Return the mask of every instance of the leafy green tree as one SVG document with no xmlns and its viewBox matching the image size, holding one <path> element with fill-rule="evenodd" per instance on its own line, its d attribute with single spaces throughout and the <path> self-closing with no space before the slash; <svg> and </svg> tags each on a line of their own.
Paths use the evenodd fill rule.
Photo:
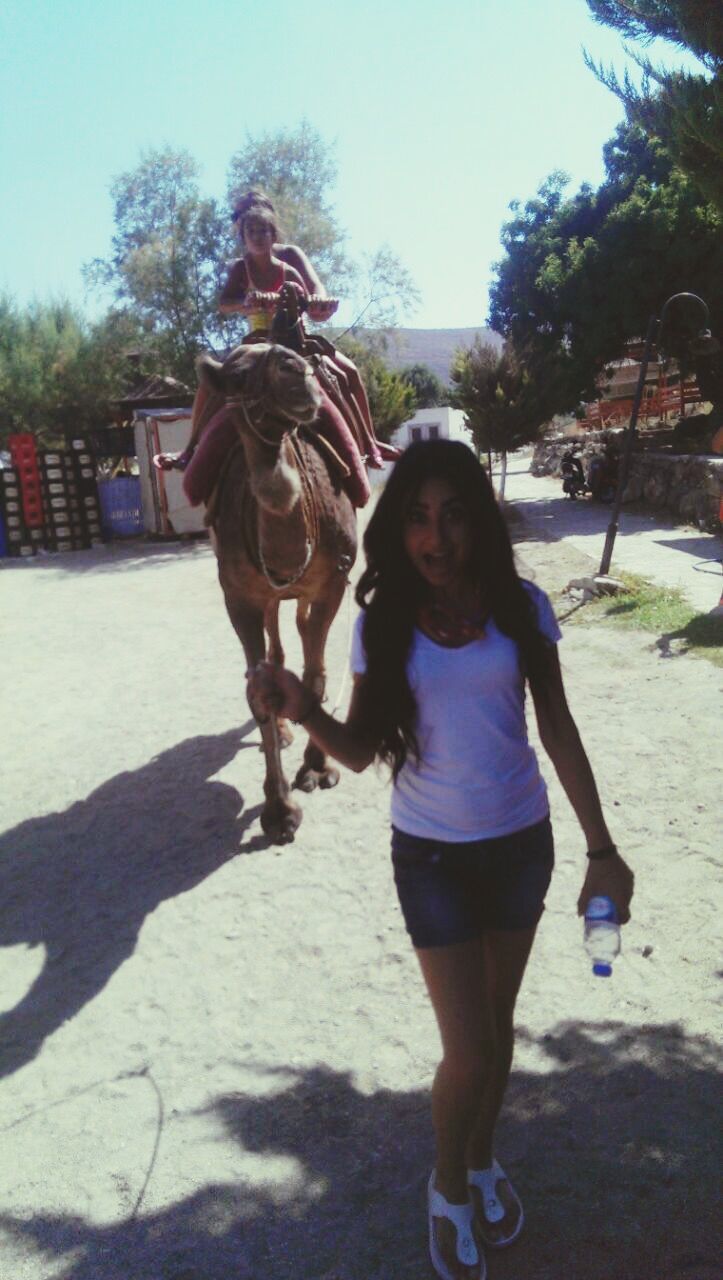
<svg viewBox="0 0 723 1280">
<path fill-rule="evenodd" d="M 461 349 L 456 352 L 451 369 L 453 406 L 462 410 L 478 454 L 496 452 L 502 454 L 502 470 L 500 484 L 500 497 L 504 497 L 507 453 L 537 438 L 544 424 L 540 404 L 540 398 L 532 378 L 509 343 L 501 351 L 477 338 L 471 348 Z"/>
<path fill-rule="evenodd" d="M 91 325 L 67 302 L 34 303 L 22 310 L 9 296 L 0 297 L 0 441 L 4 447 L 11 433 L 28 431 L 34 434 L 42 447 L 52 447 L 61 442 L 65 431 L 81 431 L 107 424 L 110 414 L 110 401 L 124 392 L 128 381 L 127 348 L 138 346 L 139 334 L 137 326 L 125 317 L 113 316 Z"/>
<path fill-rule="evenodd" d="M 682 291 L 699 293 L 710 306 L 713 333 L 723 334 L 723 300 L 710 284 L 723 275 L 723 241 L 720 214 L 692 180 L 676 167 L 662 145 L 635 126 L 621 125 L 604 150 L 606 179 L 597 191 L 585 185 L 573 196 L 565 198 L 566 177 L 556 172 L 542 185 L 533 201 L 512 204 L 513 216 L 501 232 L 506 255 L 496 266 L 490 306 L 491 326 L 513 340 L 518 354 L 545 399 L 544 418 L 574 410 L 580 401 L 597 397 L 596 379 L 608 365 L 625 354 L 625 341 L 645 333 L 650 315 L 658 315 L 667 297 Z M 700 309 L 681 306 L 671 312 L 665 340 L 670 354 L 684 356 L 689 333 L 701 324 Z"/>
<path fill-rule="evenodd" d="M 403 369 L 401 373 L 402 379 L 412 387 L 415 395 L 417 408 L 422 408 L 438 406 L 446 403 L 449 395 L 441 381 L 430 367 L 420 362 Z"/>
<path fill-rule="evenodd" d="M 195 380 L 195 356 L 204 347 L 218 349 L 239 340 L 242 329 L 235 317 L 223 317 L 218 313 L 217 297 L 225 271 L 224 222 L 215 201 L 201 197 L 198 184 L 199 168 L 189 153 L 168 148 L 146 151 L 136 169 L 117 176 L 110 189 L 114 204 L 115 233 L 109 258 L 95 260 L 85 270 L 89 283 L 111 288 L 118 311 L 137 318 L 153 343 L 163 370 L 191 383 Z"/>
<path fill-rule="evenodd" d="M 340 347 L 357 365 L 366 389 L 376 433 L 379 439 L 388 442 L 396 429 L 413 416 L 417 406 L 414 390 L 400 374 L 390 369 L 379 350 L 346 336 L 339 343 Z"/>
<path fill-rule="evenodd" d="M 586 0 L 595 20 L 643 46 L 660 37 L 682 50 L 692 52 L 702 63 L 700 74 L 679 70 L 668 71 L 654 66 L 649 58 L 626 46 L 626 50 L 643 74 L 639 88 L 626 69 L 622 81 L 614 70 L 597 64 L 589 53 L 585 54 L 586 63 L 598 78 L 619 97 L 625 108 L 628 120 L 662 142 L 676 163 L 719 208 L 723 208 L 723 21 L 719 7 L 711 0 Z"/>
</svg>

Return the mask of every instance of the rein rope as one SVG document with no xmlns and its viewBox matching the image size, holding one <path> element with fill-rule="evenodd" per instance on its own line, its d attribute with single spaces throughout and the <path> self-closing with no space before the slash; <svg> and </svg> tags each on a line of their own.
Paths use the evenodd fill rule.
<svg viewBox="0 0 723 1280">
<path fill-rule="evenodd" d="M 245 398 L 239 397 L 225 401 L 229 407 L 240 407 L 247 425 L 254 436 L 261 442 L 275 449 L 280 449 L 284 439 L 293 437 L 298 432 L 299 422 L 291 418 L 293 426 L 287 429 L 277 441 L 264 436 L 250 415 Z M 280 416 L 284 417 L 288 416 L 279 410 Z M 258 401 L 257 404 L 262 405 L 264 401 Z"/>
<path fill-rule="evenodd" d="M 279 578 L 266 564 L 259 540 L 257 551 L 260 568 L 264 577 L 273 590 L 282 591 L 296 584 L 303 576 L 310 563 L 317 545 L 319 529 L 317 505 L 314 496 L 313 488 L 298 441 L 299 420 L 290 419 L 292 425 L 284 431 L 280 439 L 273 440 L 263 434 L 251 417 L 244 397 L 226 400 L 229 407 L 240 407 L 249 430 L 262 443 L 280 452 L 285 441 L 289 442 L 294 459 L 295 467 L 301 483 L 301 498 L 303 522 L 305 535 L 305 556 L 300 568 L 289 577 Z M 288 417 L 279 409 L 281 416 Z M 257 405 L 264 403 L 258 400 Z"/>
</svg>

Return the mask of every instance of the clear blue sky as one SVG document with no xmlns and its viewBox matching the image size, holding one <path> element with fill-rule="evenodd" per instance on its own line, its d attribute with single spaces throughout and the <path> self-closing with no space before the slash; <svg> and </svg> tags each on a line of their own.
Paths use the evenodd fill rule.
<svg viewBox="0 0 723 1280">
<path fill-rule="evenodd" d="M 261 4 L 235 0 L 5 0 L 0 13 L 0 148 L 4 193 L 0 208 L 0 286 L 21 301 L 63 295 L 92 310 L 81 280 L 81 264 L 107 252 L 113 228 L 109 186 L 114 176 L 135 166 L 143 149 L 168 144 L 189 150 L 201 164 L 204 193 L 223 197 L 228 160 L 250 135 L 297 125 L 304 115 L 334 147 L 339 170 L 335 208 L 354 254 L 387 243 L 402 257 L 423 295 L 422 307 L 406 321 L 420 327 L 457 327 L 484 323 L 491 263 L 500 255 L 499 233 L 510 200 L 529 197 L 551 169 L 567 170 L 575 184 L 602 178 L 601 148 L 622 116 L 618 102 L 583 65 L 582 46 L 621 68 L 626 61 L 617 35 L 592 23 L 584 0 L 347 0 Z"/>
</svg>

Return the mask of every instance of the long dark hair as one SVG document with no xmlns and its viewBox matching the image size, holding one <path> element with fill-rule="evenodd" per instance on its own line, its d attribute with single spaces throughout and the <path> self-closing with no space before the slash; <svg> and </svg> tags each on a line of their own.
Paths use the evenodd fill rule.
<svg viewBox="0 0 723 1280">
<path fill-rule="evenodd" d="M 404 547 L 404 530 L 408 509 L 425 481 L 441 476 L 448 480 L 464 505 L 471 530 L 472 569 L 496 626 L 516 642 L 524 675 L 545 680 L 551 644 L 538 630 L 535 605 L 517 572 L 509 533 L 486 473 L 467 444 L 445 440 L 435 440 L 411 444 L 393 468 L 363 537 L 367 564 L 356 589 L 356 601 L 364 609 L 363 639 L 366 656 L 363 713 L 369 729 L 380 744 L 377 755 L 390 764 L 396 778 L 410 751 L 418 758 L 419 750 L 415 732 L 417 706 L 405 672 L 418 610 L 427 598 L 428 587 L 410 562 Z"/>
</svg>

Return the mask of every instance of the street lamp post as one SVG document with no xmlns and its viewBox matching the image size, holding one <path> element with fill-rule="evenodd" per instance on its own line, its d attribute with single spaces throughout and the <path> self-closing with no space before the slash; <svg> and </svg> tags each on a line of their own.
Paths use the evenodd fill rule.
<svg viewBox="0 0 723 1280">
<path fill-rule="evenodd" d="M 614 501 L 599 569 L 599 575 L 606 575 L 609 571 L 618 525 L 623 496 L 626 487 L 635 438 L 639 411 L 645 386 L 647 370 L 654 341 L 662 334 L 668 308 L 674 302 L 680 299 L 693 300 L 704 309 L 705 325 L 698 338 L 707 351 L 717 350 L 717 341 L 711 337 L 708 327 L 709 310 L 704 300 L 693 293 L 683 292 L 670 296 L 664 304 L 659 318 L 653 314 L 649 320 L 639 374 L 628 427 L 626 433 Z"/>
</svg>

